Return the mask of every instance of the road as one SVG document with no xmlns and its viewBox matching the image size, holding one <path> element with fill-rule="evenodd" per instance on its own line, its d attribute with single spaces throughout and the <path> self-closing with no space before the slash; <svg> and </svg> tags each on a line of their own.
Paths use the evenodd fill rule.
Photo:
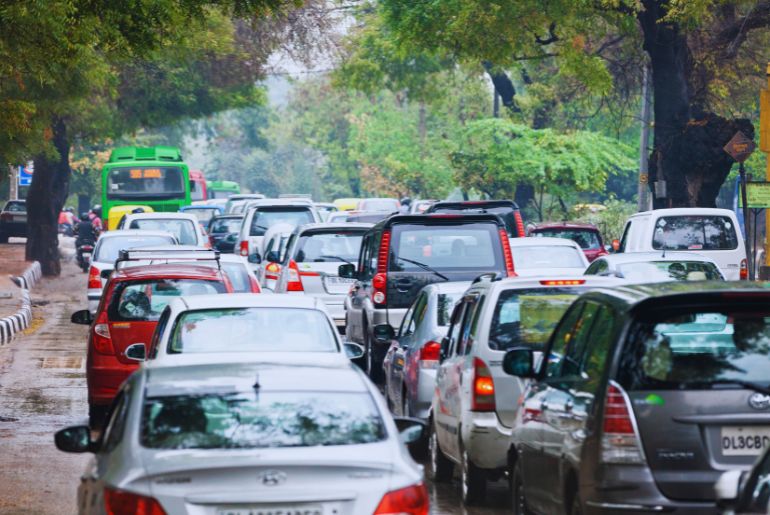
<svg viewBox="0 0 770 515">
<path fill-rule="evenodd" d="M 45 280 L 33 290 L 34 320 L 31 328 L 7 345 L 0 347 L 0 514 L 67 514 L 76 512 L 76 488 L 90 456 L 67 454 L 57 451 L 53 444 L 53 433 L 64 426 L 87 422 L 87 411 L 84 361 L 87 327 L 69 323 L 71 312 L 85 308 L 84 287 L 86 278 L 71 259 L 71 249 L 66 248 L 61 277 Z M 491 483 L 487 501 L 480 506 L 464 509 L 460 500 L 458 483 L 456 478 L 451 484 L 429 485 L 434 515 L 497 515 L 509 512 L 506 482 Z"/>
</svg>

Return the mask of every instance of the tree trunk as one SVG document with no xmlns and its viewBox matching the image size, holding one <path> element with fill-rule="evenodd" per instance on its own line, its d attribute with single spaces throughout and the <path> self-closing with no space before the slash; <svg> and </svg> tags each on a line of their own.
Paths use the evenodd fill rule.
<svg viewBox="0 0 770 515">
<path fill-rule="evenodd" d="M 43 276 L 57 276 L 61 273 L 60 257 L 58 245 L 58 216 L 68 195 L 70 175 L 69 158 L 69 144 L 65 122 L 60 118 L 54 118 L 52 122 L 52 142 L 58 154 L 55 158 L 42 154 L 34 158 L 34 172 L 32 182 L 27 197 L 27 206 L 28 222 L 26 250 L 26 259 L 40 261 Z"/>
</svg>

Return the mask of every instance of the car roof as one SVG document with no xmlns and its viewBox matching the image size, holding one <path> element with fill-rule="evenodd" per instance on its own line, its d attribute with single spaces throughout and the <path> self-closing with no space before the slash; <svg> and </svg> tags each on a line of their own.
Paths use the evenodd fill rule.
<svg viewBox="0 0 770 515">
<path fill-rule="evenodd" d="M 657 218 L 668 216 L 689 216 L 704 215 L 702 216 L 714 215 L 727 216 L 732 218 L 736 215 L 732 210 L 717 208 L 702 208 L 696 207 L 694 208 L 677 208 L 657 209 L 653 211 L 646 211 L 634 214 L 630 218 L 653 215 L 654 214 Z"/>
<path fill-rule="evenodd" d="M 360 229 L 364 231 L 372 228 L 375 224 L 358 222 L 325 222 L 323 223 L 318 223 L 304 224 L 296 228 L 298 234 L 309 232 L 316 230 L 337 230 L 335 229 L 343 230 Z"/>
<path fill-rule="evenodd" d="M 712 259 L 696 252 L 666 251 L 657 251 L 655 252 L 640 252 L 618 253 L 601 256 L 599 259 L 605 260 L 610 264 L 630 263 L 639 262 L 666 261 L 700 261 L 715 264 Z"/>
<path fill-rule="evenodd" d="M 190 393 L 227 393 L 235 391 L 253 391 L 258 384 L 258 392 L 271 391 L 350 392 L 368 392 L 369 389 L 361 373 L 352 366 L 342 367 L 338 365 L 329 366 L 267 363 L 230 363 L 161 367 L 147 367 L 143 369 L 146 379 L 147 396 L 152 397 Z"/>
<path fill-rule="evenodd" d="M 233 213 L 229 213 L 227 214 L 221 214 L 215 215 L 212 219 L 212 220 L 217 219 L 225 219 L 229 218 L 234 219 L 240 219 L 244 218 L 244 214 Z"/>
<path fill-rule="evenodd" d="M 287 295 L 257 295 L 249 293 L 238 293 L 225 295 L 198 295 L 178 297 L 171 301 L 172 309 L 191 310 L 242 308 L 266 308 L 275 307 L 318 310 L 325 311 L 325 307 L 321 301 L 313 296 Z"/>
<path fill-rule="evenodd" d="M 239 193 L 237 194 L 233 194 L 229 196 L 227 200 L 239 200 L 260 199 L 264 199 L 266 195 L 258 193 Z"/>
<path fill-rule="evenodd" d="M 563 246 L 580 249 L 579 245 L 571 239 L 551 237 L 521 237 L 517 238 L 509 238 L 510 247 L 544 246 Z"/>
<path fill-rule="evenodd" d="M 180 219 L 197 221 L 195 215 L 178 212 L 150 212 L 148 213 L 131 213 L 126 215 L 126 220 L 145 219 Z"/>
<path fill-rule="evenodd" d="M 397 224 L 434 225 L 447 225 L 480 222 L 493 222 L 503 229 L 505 228 L 503 221 L 496 214 L 431 214 L 395 214 L 384 219 L 376 224 L 374 228 L 387 228 Z"/>
<path fill-rule="evenodd" d="M 588 222 L 572 221 L 564 221 L 562 222 L 543 222 L 531 224 L 530 230 L 553 229 L 586 229 L 596 231 L 600 230 L 593 224 Z"/>
<path fill-rule="evenodd" d="M 158 236 L 168 236 L 175 239 L 174 235 L 166 231 L 137 229 L 122 229 L 120 230 L 113 230 L 102 232 L 99 238 L 99 240 L 117 237 L 135 237 Z"/>
<path fill-rule="evenodd" d="M 290 198 L 270 199 L 264 198 L 266 199 L 258 199 L 248 203 L 249 210 L 253 210 L 257 208 L 268 207 L 296 206 L 312 208 L 313 204 L 311 200 L 306 198 Z"/>
<path fill-rule="evenodd" d="M 126 280 L 153 279 L 165 278 L 176 279 L 197 279 L 222 281 L 222 277 L 218 269 L 209 266 L 178 263 L 160 264 L 121 268 L 112 274 L 111 280 L 121 281 Z"/>
<path fill-rule="evenodd" d="M 489 207 L 513 207 L 514 209 L 518 209 L 518 205 L 512 200 L 480 200 L 478 201 L 437 201 L 430 209 L 440 209 L 444 208 L 455 209 L 469 209 Z"/>
</svg>

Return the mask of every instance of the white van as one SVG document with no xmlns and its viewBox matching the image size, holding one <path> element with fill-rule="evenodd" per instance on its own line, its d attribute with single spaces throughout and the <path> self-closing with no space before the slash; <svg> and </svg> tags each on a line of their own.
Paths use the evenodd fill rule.
<svg viewBox="0 0 770 515">
<path fill-rule="evenodd" d="M 625 226 L 618 252 L 651 252 L 668 250 L 675 251 L 692 251 L 710 258 L 718 265 L 727 280 L 747 279 L 747 256 L 743 238 L 738 228 L 738 223 L 734 212 L 730 210 L 711 208 L 674 208 L 642 212 L 631 216 Z"/>
</svg>

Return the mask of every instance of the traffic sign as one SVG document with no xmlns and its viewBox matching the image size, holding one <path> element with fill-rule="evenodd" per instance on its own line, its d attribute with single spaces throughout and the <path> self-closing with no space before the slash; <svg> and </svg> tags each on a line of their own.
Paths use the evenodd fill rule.
<svg viewBox="0 0 770 515">
<path fill-rule="evenodd" d="M 32 161 L 29 161 L 26 166 L 18 166 L 18 182 L 19 186 L 30 186 L 32 181 L 32 176 L 34 172 L 34 165 Z"/>
<path fill-rule="evenodd" d="M 728 143 L 723 147 L 726 152 L 731 155 L 736 162 L 743 163 L 749 157 L 756 147 L 753 141 L 746 136 L 742 131 L 738 131 Z"/>
<path fill-rule="evenodd" d="M 770 182 L 747 182 L 746 186 L 747 198 L 747 204 L 750 209 L 770 209 Z M 739 195 L 739 207 L 743 207 L 741 199 Z"/>
</svg>

